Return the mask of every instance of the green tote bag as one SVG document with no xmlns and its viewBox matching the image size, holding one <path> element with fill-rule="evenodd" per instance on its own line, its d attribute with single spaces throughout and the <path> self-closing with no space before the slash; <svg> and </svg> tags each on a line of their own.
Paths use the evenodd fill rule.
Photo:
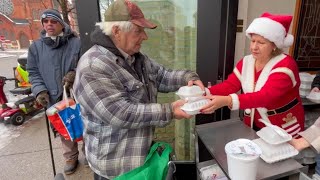
<svg viewBox="0 0 320 180">
<path fill-rule="evenodd" d="M 171 151 L 172 153 L 172 148 L 168 143 L 162 142 L 156 142 L 151 148 L 149 153 L 143 165 L 130 171 L 119 176 L 114 179 L 115 180 L 165 180 L 167 175 L 169 158 Z"/>
</svg>

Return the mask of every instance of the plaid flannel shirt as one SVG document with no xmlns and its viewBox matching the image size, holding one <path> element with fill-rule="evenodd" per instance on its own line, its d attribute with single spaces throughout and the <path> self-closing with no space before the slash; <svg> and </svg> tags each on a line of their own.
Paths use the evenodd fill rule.
<svg viewBox="0 0 320 180">
<path fill-rule="evenodd" d="M 141 53 L 137 57 L 135 62 L 143 62 L 146 83 L 139 81 L 135 73 L 127 69 L 125 61 L 122 56 L 118 56 L 102 46 L 95 45 L 81 57 L 78 64 L 76 78 L 74 86 L 75 94 L 81 106 L 81 111 L 85 128 L 84 137 L 86 154 L 89 164 L 95 173 L 107 178 L 112 178 L 142 165 L 147 154 L 153 138 L 154 127 L 162 127 L 168 124 L 173 118 L 171 103 L 160 104 L 156 103 L 157 95 L 158 92 L 171 92 L 175 91 L 180 87 L 186 85 L 189 80 L 199 80 L 198 75 L 194 72 L 182 70 L 170 70 L 165 68 Z"/>
</svg>

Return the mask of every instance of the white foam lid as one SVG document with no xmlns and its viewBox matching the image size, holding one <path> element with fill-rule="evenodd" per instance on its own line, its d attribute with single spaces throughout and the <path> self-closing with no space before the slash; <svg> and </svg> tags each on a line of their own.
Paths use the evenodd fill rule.
<svg viewBox="0 0 320 180">
<path fill-rule="evenodd" d="M 264 161 L 268 163 L 272 163 L 280 161 L 295 156 L 299 153 L 293 146 L 288 143 L 284 143 L 276 145 L 270 144 L 269 144 L 260 138 L 258 139 L 252 140 L 261 148 L 262 152 L 261 156 L 260 156 Z"/>
<path fill-rule="evenodd" d="M 309 95 L 306 97 L 311 100 L 315 100 L 319 101 L 320 99 L 320 92 L 317 92 L 311 91 Z"/>
<path fill-rule="evenodd" d="M 254 157 L 259 156 L 262 152 L 260 148 L 257 144 L 252 141 L 248 139 L 237 139 L 226 144 L 225 149 L 225 150 L 227 154 L 231 154 L 235 156 L 240 156 L 243 158 L 250 158 Z"/>
<path fill-rule="evenodd" d="M 191 97 L 202 96 L 205 92 L 198 86 L 195 85 L 191 86 L 183 86 L 179 88 L 179 90 L 175 93 L 182 98 Z"/>
<path fill-rule="evenodd" d="M 256 133 L 259 137 L 265 141 L 270 144 L 280 144 L 291 140 L 292 138 L 292 136 L 286 132 L 286 131 L 281 128 L 276 126 L 272 126 L 272 127 L 267 126 L 263 128 Z M 280 131 L 282 132 L 281 135 L 278 133 L 276 132 L 278 131 Z M 276 130 L 275 132 L 275 128 L 277 128 L 277 131 Z"/>
<path fill-rule="evenodd" d="M 195 101 L 191 102 L 188 102 L 184 104 L 184 105 L 180 108 L 188 114 L 192 115 L 200 113 L 199 110 L 208 103 L 211 101 L 207 99 L 202 99 L 200 100 Z"/>
<path fill-rule="evenodd" d="M 306 82 L 312 82 L 315 76 L 316 75 L 313 75 L 309 73 L 304 72 L 300 72 L 299 75 L 301 81 Z"/>
</svg>

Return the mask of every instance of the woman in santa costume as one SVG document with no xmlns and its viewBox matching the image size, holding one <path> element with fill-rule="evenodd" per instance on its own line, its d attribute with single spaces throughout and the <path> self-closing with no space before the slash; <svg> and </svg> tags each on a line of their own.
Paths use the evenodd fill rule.
<svg viewBox="0 0 320 180">
<path fill-rule="evenodd" d="M 211 102 L 202 109 L 202 113 L 209 113 L 224 106 L 228 106 L 232 110 L 244 109 L 244 123 L 254 129 L 259 130 L 265 126 L 259 119 L 265 120 L 284 129 L 294 137 L 300 136 L 297 134 L 304 129 L 304 112 L 299 93 L 300 80 L 298 67 L 294 59 L 288 55 L 283 53 L 282 48 L 286 48 L 292 45 L 294 37 L 288 33 L 289 28 L 292 20 L 292 16 L 282 15 L 275 15 L 268 13 L 264 13 L 258 18 L 254 19 L 246 31 L 246 35 L 251 39 L 250 46 L 251 55 L 246 56 L 238 62 L 232 73 L 224 82 L 209 88 L 211 95 L 207 95 Z M 239 90 L 243 90 L 241 94 L 236 94 Z"/>
</svg>

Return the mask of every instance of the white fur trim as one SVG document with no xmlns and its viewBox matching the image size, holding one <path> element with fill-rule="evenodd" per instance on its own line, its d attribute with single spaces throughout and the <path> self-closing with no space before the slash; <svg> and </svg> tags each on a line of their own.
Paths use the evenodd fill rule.
<svg viewBox="0 0 320 180">
<path fill-rule="evenodd" d="M 230 94 L 230 95 L 232 99 L 232 106 L 231 110 L 238 110 L 240 106 L 240 104 L 239 99 L 237 94 Z"/>
<path fill-rule="evenodd" d="M 245 113 L 248 114 L 252 113 L 251 112 L 251 109 L 247 108 L 246 110 L 245 108 Z"/>
<path fill-rule="evenodd" d="M 236 68 L 235 67 L 233 71 L 237 78 L 238 78 L 241 83 L 242 81 L 241 75 L 238 69 Z"/>
<path fill-rule="evenodd" d="M 253 20 L 253 22 L 251 23 L 246 31 L 246 35 L 250 38 L 251 38 L 251 33 L 260 35 L 274 43 L 279 48 L 284 48 L 289 47 L 292 45 L 293 41 L 293 37 L 292 35 L 287 34 L 285 27 L 280 23 L 265 17 L 261 17 Z M 291 40 L 291 35 L 292 37 L 292 39 Z"/>
<path fill-rule="evenodd" d="M 284 38 L 284 47 L 289 47 L 293 44 L 294 40 L 294 36 L 290 34 L 286 34 L 288 35 Z"/>
<path fill-rule="evenodd" d="M 242 84 L 243 90 L 245 93 L 250 92 L 256 92 L 260 90 L 264 85 L 272 71 L 271 71 L 274 66 L 286 57 L 286 55 L 282 54 L 279 55 L 273 58 L 266 64 L 261 73 L 254 88 L 255 89 L 250 88 L 254 86 L 254 79 L 255 60 L 252 55 L 246 56 L 243 61 L 242 76 L 243 80 Z M 268 120 L 267 109 L 265 108 L 257 108 L 257 110 L 262 118 L 269 122 L 270 122 L 269 118 Z M 251 128 L 253 125 L 253 123 L 255 108 L 253 108 L 252 107 L 250 117 L 251 115 Z"/>
<path fill-rule="evenodd" d="M 255 60 L 252 55 L 248 55 L 243 58 L 242 75 L 242 83 L 241 81 L 242 88 L 245 93 L 252 92 L 254 91 L 254 87 L 255 69 Z"/>
<path fill-rule="evenodd" d="M 267 111 L 269 111 L 265 108 L 259 108 L 261 113 L 266 114 L 267 114 Z"/>
<path fill-rule="evenodd" d="M 291 79 L 293 86 L 294 87 L 297 83 L 295 79 L 294 73 L 293 73 L 291 69 L 284 67 L 280 67 L 282 68 L 277 68 L 272 70 L 270 73 L 270 74 L 274 73 L 278 73 L 279 72 L 287 74 Z"/>
<path fill-rule="evenodd" d="M 251 109 L 250 120 L 250 127 L 253 128 L 253 125 L 255 113 L 255 109 L 253 108 Z"/>
<path fill-rule="evenodd" d="M 277 56 L 272 58 L 265 66 L 262 71 L 260 75 L 258 80 L 257 81 L 255 89 L 255 92 L 260 90 L 265 84 L 265 83 L 269 77 L 269 76 L 271 73 L 273 67 L 287 56 L 283 54 L 281 54 Z"/>
<path fill-rule="evenodd" d="M 267 114 L 267 109 L 265 108 L 257 108 L 257 110 L 259 113 L 262 119 L 270 123 L 270 121 Z"/>
</svg>

